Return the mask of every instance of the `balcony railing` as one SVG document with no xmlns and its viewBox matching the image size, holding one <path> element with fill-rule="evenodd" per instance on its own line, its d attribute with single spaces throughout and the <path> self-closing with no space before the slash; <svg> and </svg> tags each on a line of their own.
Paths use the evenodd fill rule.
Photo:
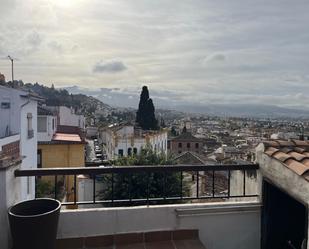
<svg viewBox="0 0 309 249">
<path fill-rule="evenodd" d="M 64 176 L 70 176 L 72 180 L 72 189 L 73 198 L 69 201 L 64 201 L 62 205 L 82 205 L 89 204 L 124 205 L 145 204 L 183 202 L 194 200 L 211 199 L 220 199 L 241 198 L 258 197 L 258 193 L 249 193 L 253 191 L 247 191 L 247 182 L 253 174 L 256 179 L 256 173 L 259 168 L 258 164 L 249 164 L 245 165 L 175 165 L 153 166 L 119 166 L 97 167 L 59 168 L 47 168 L 23 170 L 15 170 L 15 177 L 53 177 L 54 181 L 54 186 L 53 197 L 59 200 L 59 194 L 57 188 L 59 177 Z M 81 175 L 89 176 L 92 183 L 92 200 L 88 201 L 81 201 L 77 200 L 77 176 Z M 145 182 L 144 196 L 136 198 L 132 194 L 133 190 L 132 185 L 132 178 L 138 174 L 142 175 Z M 110 198 L 106 199 L 98 199 L 96 186 L 97 180 L 108 181 L 110 188 Z M 126 178 L 127 193 L 126 198 L 118 198 L 115 194 L 117 191 L 116 176 L 125 176 Z M 155 196 L 151 191 L 152 187 L 152 181 L 155 174 L 161 178 L 162 188 L 159 196 Z M 171 184 L 176 184 L 167 181 L 172 173 L 177 181 L 177 193 L 169 194 L 169 189 Z M 235 194 L 231 189 L 231 181 L 235 182 L 236 177 L 242 193 Z M 193 195 L 187 196 L 184 189 L 188 179 L 192 181 L 190 187 Z M 221 191 L 218 191 L 217 179 L 221 181 Z M 207 190 L 205 194 L 205 183 L 207 186 Z M 201 189 L 204 183 L 203 192 Z M 110 176 L 105 179 L 104 176 Z"/>
</svg>

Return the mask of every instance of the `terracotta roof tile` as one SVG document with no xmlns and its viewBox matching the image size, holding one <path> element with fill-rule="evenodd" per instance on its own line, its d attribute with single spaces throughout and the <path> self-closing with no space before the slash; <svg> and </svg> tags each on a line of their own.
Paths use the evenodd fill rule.
<svg viewBox="0 0 309 249">
<path fill-rule="evenodd" d="M 269 141 L 263 141 L 264 147 L 264 153 L 271 157 L 280 161 L 285 166 L 293 171 L 297 174 L 304 177 L 305 179 L 309 181 L 309 141 L 291 140 L 287 141 L 281 140 L 273 140 Z"/>
<path fill-rule="evenodd" d="M 265 141 L 262 143 L 266 146 L 264 147 L 277 147 L 277 149 L 280 145 L 277 141 L 273 140 L 271 141 Z"/>
<path fill-rule="evenodd" d="M 271 156 L 275 153 L 279 151 L 279 149 L 273 147 L 269 147 L 265 152 L 267 154 L 270 156 Z"/>
<path fill-rule="evenodd" d="M 288 167 L 289 168 L 295 172 L 299 175 L 302 175 L 309 170 L 309 167 L 304 164 L 301 163 L 295 160 L 291 159 L 290 159 L 286 161 L 286 164 Z"/>
<path fill-rule="evenodd" d="M 281 151 L 285 153 L 293 152 L 293 149 L 290 147 L 283 147 L 285 148 L 280 148 L 280 152 Z"/>
<path fill-rule="evenodd" d="M 302 153 L 302 154 L 306 156 L 309 156 L 309 152 L 305 151 Z"/>
<path fill-rule="evenodd" d="M 303 148 L 298 147 L 294 147 L 294 151 L 301 153 L 305 152 L 306 150 Z"/>
<path fill-rule="evenodd" d="M 280 147 L 292 147 L 293 146 L 294 148 L 295 144 L 291 141 L 277 140 L 275 140 L 279 143 Z"/>
<path fill-rule="evenodd" d="M 281 161 L 282 162 L 284 162 L 293 157 L 283 152 L 279 151 L 275 153 L 271 156 Z"/>
<path fill-rule="evenodd" d="M 292 139 L 294 140 L 290 140 L 294 143 L 295 143 L 296 146 L 305 147 L 309 147 L 309 141 L 296 140 Z"/>
<path fill-rule="evenodd" d="M 309 159 L 305 158 L 307 159 L 302 160 L 302 163 L 307 166 L 309 167 Z"/>
<path fill-rule="evenodd" d="M 301 161 L 307 158 L 309 158 L 309 157 L 300 153 L 293 151 L 291 151 L 286 154 L 288 154 L 298 161 Z"/>
</svg>

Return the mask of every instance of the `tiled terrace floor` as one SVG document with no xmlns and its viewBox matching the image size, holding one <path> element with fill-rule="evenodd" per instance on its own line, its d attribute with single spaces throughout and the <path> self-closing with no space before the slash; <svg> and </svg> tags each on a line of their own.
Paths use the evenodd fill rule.
<svg viewBox="0 0 309 249">
<path fill-rule="evenodd" d="M 80 238 L 68 239 L 63 239 L 57 240 L 57 249 L 126 249 L 206 249 L 200 241 L 198 235 L 198 230 L 177 230 L 175 231 L 162 231 L 139 233 L 118 234 L 114 235 L 107 235 L 101 236 Z"/>
</svg>

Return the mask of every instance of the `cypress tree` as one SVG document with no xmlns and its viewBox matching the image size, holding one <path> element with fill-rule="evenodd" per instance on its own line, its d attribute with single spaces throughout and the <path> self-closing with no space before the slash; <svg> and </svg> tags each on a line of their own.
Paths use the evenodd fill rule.
<svg viewBox="0 0 309 249">
<path fill-rule="evenodd" d="M 139 107 L 137 112 L 136 115 L 136 122 L 140 125 L 142 129 L 147 130 L 157 130 L 158 128 L 158 123 L 155 117 L 155 108 L 154 106 L 151 98 L 149 98 L 149 92 L 147 86 L 143 86 L 142 91 L 140 97 Z"/>
</svg>

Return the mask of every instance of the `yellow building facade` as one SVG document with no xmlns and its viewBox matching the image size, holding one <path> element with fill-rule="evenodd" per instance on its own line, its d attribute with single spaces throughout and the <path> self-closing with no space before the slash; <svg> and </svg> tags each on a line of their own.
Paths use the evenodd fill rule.
<svg viewBox="0 0 309 249">
<path fill-rule="evenodd" d="M 68 143 L 52 141 L 54 142 L 39 142 L 38 147 L 38 168 L 57 168 L 61 167 L 65 168 L 76 167 L 85 167 L 85 149 L 84 151 L 85 144 L 82 142 L 77 143 L 67 142 Z M 65 193 L 66 201 L 74 201 L 74 176 L 57 176 L 58 180 L 62 180 L 64 183 L 64 189 Z M 48 181 L 52 184 L 54 184 L 55 177 L 44 177 L 41 179 Z M 76 192 L 77 195 L 77 189 Z"/>
</svg>

